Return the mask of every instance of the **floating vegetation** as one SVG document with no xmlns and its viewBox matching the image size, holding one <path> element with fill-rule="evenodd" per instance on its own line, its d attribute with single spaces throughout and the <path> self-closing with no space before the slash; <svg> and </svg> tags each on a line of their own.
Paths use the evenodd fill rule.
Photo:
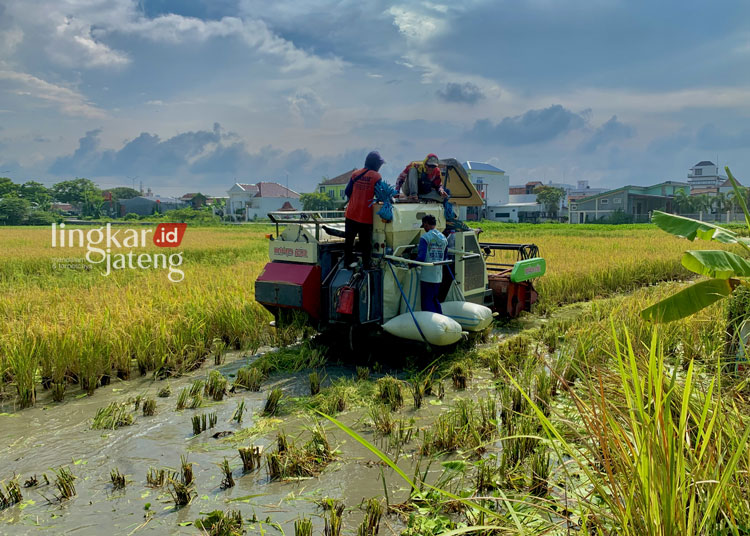
<svg viewBox="0 0 750 536">
<path fill-rule="evenodd" d="M 170 397 L 172 392 L 171 387 L 168 383 L 167 385 L 159 389 L 157 393 L 157 397 L 164 398 Z"/>
<path fill-rule="evenodd" d="M 292 478 L 309 477 L 319 474 L 333 458 L 333 453 L 323 428 L 318 424 L 311 429 L 312 437 L 301 449 L 289 443 L 284 433 L 279 433 L 277 437 L 277 451 L 266 454 L 266 460 L 270 480 L 280 480 Z"/>
<path fill-rule="evenodd" d="M 294 536 L 313 536 L 313 526 L 312 521 L 308 518 L 301 518 L 296 520 L 294 524 Z"/>
<path fill-rule="evenodd" d="M 24 482 L 24 487 L 27 488 L 34 487 L 38 485 L 38 479 L 36 475 L 34 475 L 30 477 Z"/>
<path fill-rule="evenodd" d="M 243 528 L 243 519 L 239 510 L 230 510 L 226 512 L 217 510 L 209 513 L 206 517 L 197 519 L 194 523 L 195 527 L 203 531 L 210 536 L 241 536 L 245 532 Z"/>
<path fill-rule="evenodd" d="M 279 402 L 283 395 L 282 389 L 276 388 L 271 391 L 266 400 L 263 412 L 263 415 L 268 416 L 275 415 L 278 409 Z"/>
<path fill-rule="evenodd" d="M 143 416 L 151 416 L 155 415 L 156 411 L 156 400 L 153 398 L 147 398 L 143 403 Z"/>
<path fill-rule="evenodd" d="M 208 414 L 194 415 L 192 418 L 192 423 L 193 435 L 198 435 L 203 432 L 214 427 L 217 422 L 217 414 L 215 412 Z"/>
<path fill-rule="evenodd" d="M 53 401 L 58 402 L 62 402 L 65 396 L 66 384 L 63 380 L 60 382 L 55 382 L 51 384 L 51 394 Z"/>
<path fill-rule="evenodd" d="M 318 371 L 314 371 L 309 374 L 310 391 L 310 395 L 313 396 L 317 395 L 320 391 L 321 383 L 321 379 L 320 375 Z"/>
<path fill-rule="evenodd" d="M 253 446 L 247 447 L 240 447 L 238 450 L 243 466 L 243 472 L 246 473 L 254 471 L 260 468 L 262 456 L 260 447 Z"/>
<path fill-rule="evenodd" d="M 243 416 L 245 409 L 245 401 L 241 399 L 238 403 L 233 415 L 232 420 L 238 423 L 238 424 L 242 422 Z"/>
<path fill-rule="evenodd" d="M 176 410 L 182 410 L 186 408 L 190 397 L 190 388 L 186 387 L 180 391 L 177 402 L 176 406 Z"/>
<path fill-rule="evenodd" d="M 204 389 L 206 396 L 211 398 L 215 401 L 221 401 L 226 393 L 228 381 L 224 375 L 219 370 L 212 370 L 210 373 Z"/>
<path fill-rule="evenodd" d="M 58 500 L 66 500 L 76 495 L 76 490 L 74 485 L 74 481 L 76 478 L 68 468 L 66 465 L 58 469 L 54 470 L 56 476 L 55 481 L 55 486 L 59 495 L 57 496 Z"/>
<path fill-rule="evenodd" d="M 248 390 L 257 392 L 260 391 L 261 385 L 265 375 L 261 369 L 255 365 L 251 367 L 243 367 L 238 370 L 235 378 L 234 385 L 242 387 Z"/>
<path fill-rule="evenodd" d="M 220 485 L 221 489 L 227 489 L 233 487 L 235 484 L 232 474 L 232 470 L 227 459 L 225 457 L 222 463 L 218 464 L 223 476 L 222 481 Z"/>
<path fill-rule="evenodd" d="M 377 398 L 390 406 L 392 410 L 396 410 L 403 406 L 403 399 L 401 382 L 392 376 L 387 375 L 376 381 L 377 393 Z"/>
<path fill-rule="evenodd" d="M 369 367 L 358 367 L 360 366 L 356 367 L 356 375 L 357 381 L 366 381 L 368 380 L 370 375 L 370 371 Z"/>
<path fill-rule="evenodd" d="M 373 536 L 378 535 L 380 523 L 384 510 L 382 503 L 376 498 L 372 498 L 366 503 L 365 515 L 364 519 L 358 528 L 357 532 L 357 536 Z"/>
<path fill-rule="evenodd" d="M 125 488 L 126 482 L 125 476 L 120 473 L 118 468 L 113 468 L 110 473 L 110 477 L 113 489 L 117 490 Z"/>
<path fill-rule="evenodd" d="M 391 434 L 395 425 L 395 420 L 389 407 L 382 403 L 378 402 L 371 405 L 369 409 L 369 415 L 373 425 L 377 433 L 382 436 L 386 436 Z"/>
<path fill-rule="evenodd" d="M 324 536 L 340 536 L 341 534 L 343 517 L 344 505 L 341 501 L 329 498 L 327 498 L 322 503 L 324 510 Z"/>
<path fill-rule="evenodd" d="M 92 429 L 106 429 L 113 430 L 120 427 L 133 424 L 134 420 L 133 416 L 129 411 L 126 404 L 114 402 L 103 408 L 99 408 L 93 420 Z"/>
<path fill-rule="evenodd" d="M 450 368 L 449 372 L 451 376 L 454 388 L 461 390 L 466 389 L 472 376 L 472 371 L 470 366 L 468 360 L 463 360 L 454 363 Z"/>
<path fill-rule="evenodd" d="M 4 491 L 0 486 L 0 510 L 4 509 L 21 502 L 23 498 L 17 478 L 17 476 L 4 485 Z"/>
</svg>

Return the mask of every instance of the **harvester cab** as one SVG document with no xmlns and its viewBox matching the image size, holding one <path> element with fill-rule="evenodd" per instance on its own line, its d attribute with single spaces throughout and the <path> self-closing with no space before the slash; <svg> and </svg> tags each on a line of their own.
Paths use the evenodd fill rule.
<svg viewBox="0 0 750 536">
<path fill-rule="evenodd" d="M 319 331 L 341 331 L 351 341 L 354 329 L 379 334 L 383 332 L 436 346 L 452 345 L 468 332 L 485 330 L 492 322 L 494 314 L 511 317 L 530 310 L 537 297 L 531 280 L 544 274 L 545 264 L 534 244 L 511 244 L 479 243 L 477 230 L 461 225 L 455 227 L 455 213 L 441 203 L 429 202 L 418 203 L 398 202 L 393 205 L 393 219 L 387 222 L 376 215 L 381 206 L 375 203 L 372 248 L 373 268 L 352 269 L 344 264 L 344 218 L 342 212 L 303 211 L 270 213 L 269 217 L 277 228 L 269 243 L 269 261 L 255 283 L 255 299 L 274 314 L 278 322 L 282 312 L 292 310 L 304 312 Z M 444 186 L 451 192 L 450 202 L 455 206 L 480 206 L 483 202 L 461 165 L 455 159 L 441 160 Z M 422 218 L 427 214 L 435 216 L 438 229 L 449 236 L 447 259 L 437 263 L 425 263 L 414 260 L 421 233 Z M 443 265 L 443 281 L 440 298 L 443 314 L 421 311 L 419 278 L 420 266 Z"/>
</svg>

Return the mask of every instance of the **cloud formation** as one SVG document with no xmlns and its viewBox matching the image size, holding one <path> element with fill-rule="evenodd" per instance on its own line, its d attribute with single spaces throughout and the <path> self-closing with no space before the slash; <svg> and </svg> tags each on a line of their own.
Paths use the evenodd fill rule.
<svg viewBox="0 0 750 536">
<path fill-rule="evenodd" d="M 447 102 L 458 103 L 475 104 L 486 96 L 477 85 L 470 82 L 462 83 L 464 84 L 451 82 L 446 84 L 443 88 L 438 89 L 436 93 L 438 97 Z"/>
<path fill-rule="evenodd" d="M 531 109 L 521 115 L 503 118 L 500 122 L 494 124 L 488 119 L 477 120 L 468 134 L 475 140 L 484 143 L 498 143 L 508 146 L 519 146 L 550 141 L 566 133 L 583 127 L 585 123 L 584 117 L 557 104 L 543 109 Z"/>
<path fill-rule="evenodd" d="M 635 129 L 631 126 L 625 124 L 617 120 L 617 116 L 613 115 L 608 121 L 603 124 L 586 140 L 579 146 L 579 150 L 584 153 L 592 153 L 601 147 L 612 142 L 630 138 L 635 135 Z"/>
</svg>

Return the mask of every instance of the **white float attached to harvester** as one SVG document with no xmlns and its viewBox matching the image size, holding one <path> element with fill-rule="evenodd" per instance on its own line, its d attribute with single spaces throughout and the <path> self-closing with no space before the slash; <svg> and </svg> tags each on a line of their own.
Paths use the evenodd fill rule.
<svg viewBox="0 0 750 536">
<path fill-rule="evenodd" d="M 493 313 L 512 318 L 524 310 L 530 310 L 537 297 L 531 281 L 545 273 L 545 263 L 534 244 L 511 244 L 479 243 L 477 230 L 457 230 L 448 251 L 449 260 L 434 264 L 415 261 L 411 256 L 416 250 L 422 231 L 422 218 L 429 214 L 436 218 L 438 231 L 445 230 L 446 221 L 443 204 L 430 202 L 416 203 L 400 203 L 393 204 L 393 220 L 386 222 L 377 216 L 379 204 L 373 205 L 374 217 L 372 248 L 374 268 L 353 270 L 344 265 L 344 218 L 341 212 L 275 212 L 268 215 L 277 228 L 269 243 L 269 262 L 256 280 L 255 299 L 273 313 L 278 323 L 285 309 L 307 313 L 312 324 L 320 331 L 340 331 L 354 348 L 356 340 L 366 333 L 388 333 L 399 338 L 423 342 L 437 346 L 448 346 L 460 340 L 465 333 L 487 330 L 493 320 Z M 482 201 L 462 166 L 455 159 L 441 160 L 444 184 L 451 193 L 451 203 L 456 206 L 481 206 Z M 420 311 L 419 272 L 420 266 L 444 265 L 444 283 L 441 293 L 442 314 Z M 509 262 L 500 262 L 503 252 L 516 256 Z"/>
</svg>

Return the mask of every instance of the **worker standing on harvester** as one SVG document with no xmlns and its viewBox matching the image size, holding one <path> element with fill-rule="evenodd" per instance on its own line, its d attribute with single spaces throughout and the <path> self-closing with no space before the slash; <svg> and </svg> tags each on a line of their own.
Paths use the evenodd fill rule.
<svg viewBox="0 0 750 536">
<path fill-rule="evenodd" d="M 447 239 L 441 232 L 436 229 L 436 218 L 432 215 L 425 215 L 422 219 L 422 228 L 426 231 L 420 238 L 418 249 L 417 261 L 433 263 L 443 261 L 445 257 L 447 245 Z M 439 294 L 443 273 L 442 265 L 421 267 L 420 287 L 421 297 L 421 310 L 442 314 L 442 310 L 439 299 Z"/>
<path fill-rule="evenodd" d="M 442 202 L 448 195 L 442 186 L 441 173 L 439 167 L 439 161 L 437 156 L 431 153 L 426 157 L 424 161 L 417 161 L 409 163 L 397 179 L 395 187 L 399 191 L 411 202 L 416 202 L 421 199 Z"/>
<path fill-rule="evenodd" d="M 381 180 L 381 176 L 378 172 L 384 161 L 377 151 L 372 151 L 367 155 L 364 168 L 354 171 L 344 191 L 349 200 L 345 213 L 345 238 L 344 259 L 345 267 L 356 268 L 356 261 L 354 257 L 353 248 L 355 238 L 359 235 L 359 241 L 362 252 L 362 265 L 366 269 L 371 267 L 373 214 L 372 204 L 376 184 Z"/>
</svg>

